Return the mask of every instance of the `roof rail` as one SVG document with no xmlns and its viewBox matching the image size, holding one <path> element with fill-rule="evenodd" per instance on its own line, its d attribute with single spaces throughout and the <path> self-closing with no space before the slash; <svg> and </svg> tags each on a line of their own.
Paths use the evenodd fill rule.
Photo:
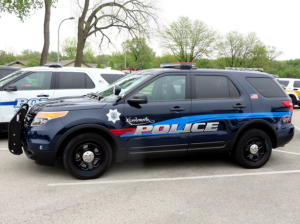
<svg viewBox="0 0 300 224">
<path fill-rule="evenodd" d="M 50 63 L 48 64 L 43 65 L 50 68 L 62 68 L 61 64 L 57 63 Z"/>
<path fill-rule="evenodd" d="M 177 62 L 175 63 L 166 63 L 160 64 L 160 67 L 163 68 L 174 68 L 179 67 L 181 69 L 188 69 L 195 68 L 195 62 Z"/>
<path fill-rule="evenodd" d="M 263 72 L 263 68 L 245 68 L 231 67 L 226 67 L 225 70 L 231 70 L 246 71 L 254 71 Z"/>
</svg>

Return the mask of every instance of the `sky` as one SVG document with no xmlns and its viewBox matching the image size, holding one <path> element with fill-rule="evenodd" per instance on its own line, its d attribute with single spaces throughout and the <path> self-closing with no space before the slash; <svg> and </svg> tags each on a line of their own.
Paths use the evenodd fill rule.
<svg viewBox="0 0 300 224">
<path fill-rule="evenodd" d="M 159 19 L 161 25 L 166 25 L 178 19 L 179 16 L 187 16 L 193 20 L 201 20 L 211 28 L 223 35 L 231 31 L 238 31 L 239 33 L 246 34 L 250 32 L 255 32 L 260 39 L 267 45 L 271 46 L 275 46 L 278 51 L 284 52 L 277 60 L 287 60 L 300 58 L 300 15 L 299 11 L 300 7 L 300 0 L 234 0 L 186 0 L 182 1 L 174 0 L 157 0 L 158 12 Z M 0 14 L 0 50 L 3 50 L 20 54 L 24 49 L 28 49 L 41 52 L 43 47 L 43 33 L 44 9 L 39 9 L 34 15 L 22 22 L 13 14 L 4 13 Z M 58 37 L 58 28 L 61 21 L 72 16 L 77 17 L 73 20 L 67 20 L 62 23 L 60 30 L 60 49 L 63 40 L 69 37 L 72 38 L 77 36 L 77 25 L 78 17 L 73 9 L 76 6 L 70 7 L 72 0 L 59 0 L 55 8 L 51 8 L 50 35 L 50 51 L 57 51 Z M 112 34 L 112 39 L 115 44 L 109 48 L 106 48 L 104 53 L 110 54 L 114 51 L 121 51 L 121 44 L 126 36 L 116 37 Z M 155 51 L 157 55 L 161 55 L 163 51 L 159 43 L 159 39 L 150 39 L 149 46 Z M 99 55 L 98 39 L 94 37 L 88 41 L 92 43 L 93 51 Z"/>
</svg>

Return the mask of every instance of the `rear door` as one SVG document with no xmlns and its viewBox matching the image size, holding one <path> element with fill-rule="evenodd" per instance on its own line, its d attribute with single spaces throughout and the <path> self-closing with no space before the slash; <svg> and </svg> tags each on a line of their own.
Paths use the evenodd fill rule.
<svg viewBox="0 0 300 224">
<path fill-rule="evenodd" d="M 247 121 L 248 121 L 252 111 L 249 97 L 243 88 L 235 80 L 230 78 L 223 74 L 204 74 L 199 73 L 192 76 L 192 86 L 193 90 L 191 115 L 190 120 L 192 124 L 190 136 L 190 141 L 188 149 L 188 155 L 201 151 L 222 150 L 229 150 L 231 141 L 234 137 L 235 132 Z"/>
<path fill-rule="evenodd" d="M 53 87 L 53 73 L 46 71 L 41 71 L 39 72 L 33 72 L 19 79 L 8 84 L 4 87 L 11 85 L 16 85 L 18 91 L 7 91 L 3 90 L 1 96 L 0 109 L 2 122 L 6 123 L 10 121 L 14 114 L 20 107 L 23 103 L 28 103 L 31 108 L 35 103 L 39 102 L 44 99 L 52 98 L 54 90 Z"/>
<path fill-rule="evenodd" d="M 58 72 L 56 73 L 55 74 L 55 85 L 54 98 L 68 96 L 76 96 L 85 95 L 91 92 L 95 92 L 95 85 L 91 79 L 86 73 L 82 72 Z"/>
</svg>

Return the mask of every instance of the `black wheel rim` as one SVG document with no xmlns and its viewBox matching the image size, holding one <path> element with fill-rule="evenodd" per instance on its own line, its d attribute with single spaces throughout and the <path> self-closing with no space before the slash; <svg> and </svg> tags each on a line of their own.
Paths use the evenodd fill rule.
<svg viewBox="0 0 300 224">
<path fill-rule="evenodd" d="M 244 147 L 245 156 L 248 161 L 254 162 L 258 162 L 262 160 L 266 154 L 267 150 L 266 144 L 265 143 L 265 139 L 264 139 L 257 137 L 251 137 L 246 143 Z"/>
<path fill-rule="evenodd" d="M 86 143 L 81 145 L 74 151 L 74 153 L 72 156 L 72 160 L 76 167 L 81 170 L 84 171 L 92 171 L 100 167 L 100 166 L 104 160 L 104 154 L 102 148 L 92 143 Z"/>
</svg>

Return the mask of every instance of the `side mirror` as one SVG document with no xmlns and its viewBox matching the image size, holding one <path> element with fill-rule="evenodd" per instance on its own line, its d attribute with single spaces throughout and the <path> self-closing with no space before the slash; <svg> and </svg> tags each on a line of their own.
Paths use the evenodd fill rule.
<svg viewBox="0 0 300 224">
<path fill-rule="evenodd" d="M 136 94 L 131 98 L 127 100 L 129 102 L 127 103 L 136 104 L 144 104 L 148 103 L 148 102 L 146 94 L 142 93 L 137 93 L 139 94 Z"/>
<path fill-rule="evenodd" d="M 119 95 L 121 91 L 121 89 L 119 85 L 114 85 L 114 95 Z"/>
<path fill-rule="evenodd" d="M 10 91 L 17 91 L 17 86 L 15 85 L 10 85 L 6 87 L 5 86 L 4 91 L 12 92 Z"/>
</svg>

